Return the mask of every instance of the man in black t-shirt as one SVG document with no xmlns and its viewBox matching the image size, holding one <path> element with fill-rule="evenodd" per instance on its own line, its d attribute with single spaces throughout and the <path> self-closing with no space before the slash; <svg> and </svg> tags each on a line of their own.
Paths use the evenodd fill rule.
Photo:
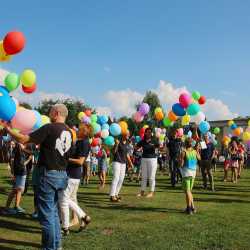
<svg viewBox="0 0 250 250">
<path fill-rule="evenodd" d="M 24 135 L 12 131 L 10 127 L 5 124 L 3 124 L 10 135 L 18 141 L 24 144 L 30 143 L 40 144 L 40 152 L 38 161 L 38 165 L 40 172 L 40 180 L 38 190 L 38 202 L 39 220 L 42 227 L 42 249 L 61 249 L 61 235 L 60 224 L 57 205 L 58 201 L 58 193 L 67 187 L 67 178 L 66 169 L 68 161 L 70 149 L 72 145 L 72 133 L 66 124 L 65 126 L 65 121 L 68 115 L 68 111 L 65 105 L 61 104 L 55 104 L 50 111 L 51 124 L 47 124 L 29 135 Z"/>
</svg>

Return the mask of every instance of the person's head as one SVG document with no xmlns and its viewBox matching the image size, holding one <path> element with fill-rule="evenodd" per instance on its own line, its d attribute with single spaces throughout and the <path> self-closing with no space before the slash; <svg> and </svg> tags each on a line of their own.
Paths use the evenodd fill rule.
<svg viewBox="0 0 250 250">
<path fill-rule="evenodd" d="M 235 140 L 232 141 L 232 146 L 233 148 L 237 148 L 237 141 Z"/>
<path fill-rule="evenodd" d="M 79 127 L 77 135 L 78 138 L 81 139 L 87 138 L 92 136 L 93 130 L 91 125 L 87 124 L 80 124 Z"/>
<path fill-rule="evenodd" d="M 187 138 L 185 141 L 185 147 L 187 148 L 191 148 L 192 146 L 192 139 L 191 138 Z"/>
<path fill-rule="evenodd" d="M 204 137 L 204 140 L 207 144 L 209 142 L 209 138 L 208 134 L 206 134 L 202 137 Z"/>
<path fill-rule="evenodd" d="M 145 129 L 145 131 L 144 136 L 145 140 L 151 139 L 152 135 L 152 129 L 149 127 Z"/>
<path fill-rule="evenodd" d="M 50 110 L 49 116 L 51 120 L 52 123 L 59 122 L 60 122 L 64 123 L 68 115 L 68 111 L 67 107 L 63 104 L 56 104 L 52 106 Z"/>
</svg>

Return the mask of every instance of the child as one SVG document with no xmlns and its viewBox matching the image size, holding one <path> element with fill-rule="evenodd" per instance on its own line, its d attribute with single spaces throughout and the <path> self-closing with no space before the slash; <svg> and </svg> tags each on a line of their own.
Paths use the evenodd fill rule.
<svg viewBox="0 0 250 250">
<path fill-rule="evenodd" d="M 13 166 L 14 182 L 13 189 L 9 195 L 6 204 L 5 210 L 7 214 L 9 214 L 14 213 L 12 214 L 21 213 L 25 213 L 24 209 L 20 207 L 22 193 L 23 193 L 25 186 L 27 170 L 26 169 L 27 164 L 32 160 L 32 155 L 27 153 L 29 152 L 25 149 L 25 146 L 19 143 L 17 143 L 15 147 L 13 152 L 14 156 Z M 15 205 L 14 209 L 10 209 L 10 206 L 15 196 Z"/>
<path fill-rule="evenodd" d="M 91 174 L 92 176 L 96 176 L 97 168 L 98 164 L 98 160 L 95 153 L 94 153 L 92 154 L 91 155 Z"/>
<path fill-rule="evenodd" d="M 107 154 L 103 146 L 101 146 L 97 156 L 98 156 L 98 163 L 99 175 L 100 183 L 99 188 L 104 188 L 105 186 L 106 179 L 107 165 Z"/>
<path fill-rule="evenodd" d="M 239 165 L 238 159 L 239 160 L 238 149 L 237 142 L 236 141 L 232 141 L 231 146 L 230 144 L 229 150 L 231 161 L 232 177 L 231 179 L 233 183 L 237 183 L 237 177 L 238 173 L 237 172 Z"/>
<path fill-rule="evenodd" d="M 200 159 L 200 155 L 192 146 L 192 139 L 188 138 L 185 143 L 185 148 L 182 152 L 180 157 L 182 169 L 181 167 L 182 181 L 182 183 L 184 191 L 186 195 L 186 203 L 187 207 L 185 211 L 187 214 L 191 215 L 196 212 L 194 205 L 192 191 L 196 174 L 197 164 L 198 159 Z"/>
<path fill-rule="evenodd" d="M 228 178 L 228 170 L 230 166 L 231 160 L 230 161 L 230 156 L 228 144 L 225 144 L 223 150 L 223 152 L 222 153 L 225 159 L 224 162 L 224 182 L 227 182 Z"/>
</svg>

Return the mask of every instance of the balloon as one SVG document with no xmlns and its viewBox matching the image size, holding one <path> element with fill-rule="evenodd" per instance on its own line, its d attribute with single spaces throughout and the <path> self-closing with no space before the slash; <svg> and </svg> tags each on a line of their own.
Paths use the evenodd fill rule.
<svg viewBox="0 0 250 250">
<path fill-rule="evenodd" d="M 82 119 L 81 121 L 85 124 L 90 124 L 91 121 L 89 116 L 85 115 Z"/>
<path fill-rule="evenodd" d="M 98 146 L 99 144 L 99 138 L 93 138 L 92 141 L 91 146 L 94 147 Z"/>
<path fill-rule="evenodd" d="M 10 61 L 12 56 L 7 54 L 4 50 L 3 45 L 3 41 L 0 41 L 0 62 L 6 62 Z"/>
<path fill-rule="evenodd" d="M 140 136 L 136 136 L 135 139 L 136 144 L 137 143 L 141 141 L 141 137 Z"/>
<path fill-rule="evenodd" d="M 162 108 L 161 107 L 157 107 L 156 109 L 155 107 L 154 113 L 155 115 L 160 112 L 162 112 Z"/>
<path fill-rule="evenodd" d="M 104 139 L 109 136 L 109 130 L 107 129 L 105 129 L 101 131 L 101 137 Z"/>
<path fill-rule="evenodd" d="M 192 98 L 191 98 L 190 94 L 186 93 L 182 93 L 184 94 L 181 94 L 179 98 L 179 102 L 183 108 L 187 108 L 192 102 Z"/>
<path fill-rule="evenodd" d="M 139 134 L 141 138 L 143 138 L 145 133 L 146 128 L 142 127 L 139 131 Z"/>
<path fill-rule="evenodd" d="M 168 113 L 168 117 L 172 122 L 173 120 L 173 122 L 177 120 L 178 118 L 173 111 L 171 111 Z"/>
<path fill-rule="evenodd" d="M 90 117 L 92 112 L 90 111 L 92 110 L 88 109 L 86 111 L 85 109 L 85 114 Z"/>
<path fill-rule="evenodd" d="M 198 101 L 198 102 L 200 105 L 204 105 L 206 102 L 206 97 L 205 96 L 201 96 Z"/>
<path fill-rule="evenodd" d="M 246 142 L 250 141 L 250 132 L 244 132 L 242 138 L 244 142 Z"/>
<path fill-rule="evenodd" d="M 9 95 L 9 93 L 8 89 L 4 86 L 0 86 L 0 91 L 2 94 Z"/>
<path fill-rule="evenodd" d="M 248 122 L 248 127 L 250 127 L 250 119 Z"/>
<path fill-rule="evenodd" d="M 235 121 L 231 120 L 229 121 L 228 122 L 228 126 L 230 127 L 235 123 L 233 122 Z"/>
<path fill-rule="evenodd" d="M 8 55 L 13 55 L 18 53 L 22 51 L 25 45 L 26 41 L 24 36 L 22 32 L 17 31 L 13 31 L 8 33 L 7 34 L 4 38 L 3 43 L 3 47 L 5 51 Z"/>
<path fill-rule="evenodd" d="M 23 86 L 26 87 L 32 87 L 36 81 L 36 75 L 34 71 L 30 69 L 27 69 L 23 71 L 21 75 L 20 80 Z"/>
<path fill-rule="evenodd" d="M 150 126 L 146 124 L 142 127 L 144 128 L 145 128 L 145 129 L 149 127 Z"/>
<path fill-rule="evenodd" d="M 133 118 L 136 123 L 140 123 L 143 119 L 144 117 L 138 112 L 136 112 L 133 116 Z"/>
<path fill-rule="evenodd" d="M 242 132 L 242 129 L 239 127 L 233 130 L 233 135 L 236 136 L 240 136 Z"/>
<path fill-rule="evenodd" d="M 142 103 L 139 107 L 139 113 L 143 116 L 147 115 L 149 113 L 150 109 L 149 105 L 146 103 Z"/>
<path fill-rule="evenodd" d="M 188 135 L 187 133 L 188 138 L 192 138 L 192 132 L 190 131 L 188 131 Z"/>
<path fill-rule="evenodd" d="M 85 115 L 85 113 L 83 112 L 79 112 L 77 116 L 80 121 L 82 121 L 82 120 Z"/>
<path fill-rule="evenodd" d="M 102 130 L 106 130 L 105 129 L 109 130 L 109 124 L 106 123 L 102 125 Z"/>
<path fill-rule="evenodd" d="M 172 121 L 167 117 L 166 116 L 163 120 L 163 123 L 164 127 L 168 127 L 172 125 Z"/>
<path fill-rule="evenodd" d="M 36 120 L 34 126 L 33 125 L 33 130 L 35 130 L 41 127 L 42 125 L 42 118 L 39 112 L 35 110 L 33 110 L 33 111 L 35 115 Z"/>
<path fill-rule="evenodd" d="M 197 101 L 199 100 L 201 96 L 199 92 L 198 91 L 194 91 L 192 94 L 193 99 Z"/>
<path fill-rule="evenodd" d="M 42 123 L 42 125 L 49 124 L 51 122 L 49 117 L 45 115 L 41 115 Z"/>
<path fill-rule="evenodd" d="M 127 122 L 123 121 L 121 121 L 120 120 L 119 125 L 121 128 L 121 133 L 122 135 L 126 135 L 127 134 L 128 126 Z"/>
<path fill-rule="evenodd" d="M 7 91 L 4 87 L 0 87 L 0 119 L 4 120 L 5 121 L 9 121 L 13 118 L 16 113 L 16 105 L 14 101 L 9 95 Z"/>
<path fill-rule="evenodd" d="M 155 113 L 155 117 L 157 121 L 159 121 L 163 120 L 164 116 L 163 112 L 162 111 L 160 112 Z"/>
<path fill-rule="evenodd" d="M 91 123 L 96 123 L 98 119 L 98 118 L 96 114 L 92 114 L 90 117 L 91 121 Z"/>
<path fill-rule="evenodd" d="M 96 134 L 100 132 L 101 130 L 101 126 L 98 124 L 94 122 L 95 123 L 91 123 L 91 125 L 93 129 L 93 133 Z"/>
<path fill-rule="evenodd" d="M 30 131 L 31 131 L 34 126 L 36 122 L 36 116 L 34 112 L 34 111 L 26 109 L 18 111 L 17 111 L 15 115 L 11 121 L 11 124 L 12 128 L 18 129 L 23 133 Z"/>
<path fill-rule="evenodd" d="M 108 116 L 104 115 L 103 115 L 99 117 L 99 121 L 100 125 L 106 124 L 108 121 Z"/>
<path fill-rule="evenodd" d="M 172 106 L 172 110 L 176 116 L 183 116 L 187 113 L 186 112 L 180 103 L 177 103 Z"/>
<path fill-rule="evenodd" d="M 76 142 L 77 139 L 77 135 L 75 130 L 74 129 L 70 129 L 70 130 L 72 134 L 72 138 L 73 142 Z"/>
<path fill-rule="evenodd" d="M 177 137 L 182 137 L 184 133 L 184 132 L 183 128 L 179 128 L 177 131 Z"/>
<path fill-rule="evenodd" d="M 194 103 L 193 103 L 189 105 L 187 109 L 187 113 L 192 116 L 193 116 L 199 113 L 200 111 L 200 106 L 198 104 Z"/>
<path fill-rule="evenodd" d="M 220 128 L 219 129 L 218 127 L 214 128 L 214 132 L 213 130 L 214 134 L 219 134 L 220 132 Z"/>
<path fill-rule="evenodd" d="M 237 126 L 234 122 L 234 124 L 232 124 L 230 128 L 233 130 L 234 130 L 238 127 Z"/>
<path fill-rule="evenodd" d="M 202 121 L 199 125 L 199 129 L 203 135 L 204 134 L 205 134 L 209 131 L 210 127 L 209 123 L 206 121 Z"/>
<path fill-rule="evenodd" d="M 5 77 L 4 81 L 5 85 L 9 92 L 10 92 L 18 88 L 20 82 L 19 80 L 19 76 L 15 73 L 10 73 Z"/>
<path fill-rule="evenodd" d="M 188 115 L 184 115 L 182 118 L 182 123 L 181 121 L 182 126 L 185 126 L 189 125 L 190 121 L 190 116 Z"/>
<path fill-rule="evenodd" d="M 193 116 L 192 117 L 192 122 L 196 123 L 198 125 L 203 121 L 205 120 L 205 114 L 204 113 L 200 111 L 200 112 Z"/>
<path fill-rule="evenodd" d="M 22 89 L 24 93 L 29 94 L 33 93 L 36 89 L 37 87 L 36 83 L 35 83 L 30 87 L 26 87 L 23 85 L 22 84 Z"/>
<path fill-rule="evenodd" d="M 114 137 L 113 136 L 109 136 L 104 139 L 104 144 L 108 145 L 109 146 L 113 146 L 115 144 Z"/>
<path fill-rule="evenodd" d="M 121 126 L 120 128 L 119 124 L 115 123 L 113 123 L 110 125 L 110 129 L 109 129 L 112 136 L 117 136 L 121 134 Z"/>
<path fill-rule="evenodd" d="M 250 127 L 249 127 L 247 128 L 246 128 L 245 132 L 250 132 Z"/>
</svg>

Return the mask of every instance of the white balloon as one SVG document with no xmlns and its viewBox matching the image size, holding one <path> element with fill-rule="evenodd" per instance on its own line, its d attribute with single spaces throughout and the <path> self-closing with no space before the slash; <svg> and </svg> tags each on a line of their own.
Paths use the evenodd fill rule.
<svg viewBox="0 0 250 250">
<path fill-rule="evenodd" d="M 101 131 L 101 137 L 104 139 L 108 137 L 109 135 L 109 130 L 107 129 L 105 129 Z"/>
<path fill-rule="evenodd" d="M 191 116 L 191 121 L 197 124 L 198 126 L 202 121 L 206 120 L 204 119 L 206 118 L 204 113 L 200 111 L 197 115 L 193 116 Z"/>
</svg>

